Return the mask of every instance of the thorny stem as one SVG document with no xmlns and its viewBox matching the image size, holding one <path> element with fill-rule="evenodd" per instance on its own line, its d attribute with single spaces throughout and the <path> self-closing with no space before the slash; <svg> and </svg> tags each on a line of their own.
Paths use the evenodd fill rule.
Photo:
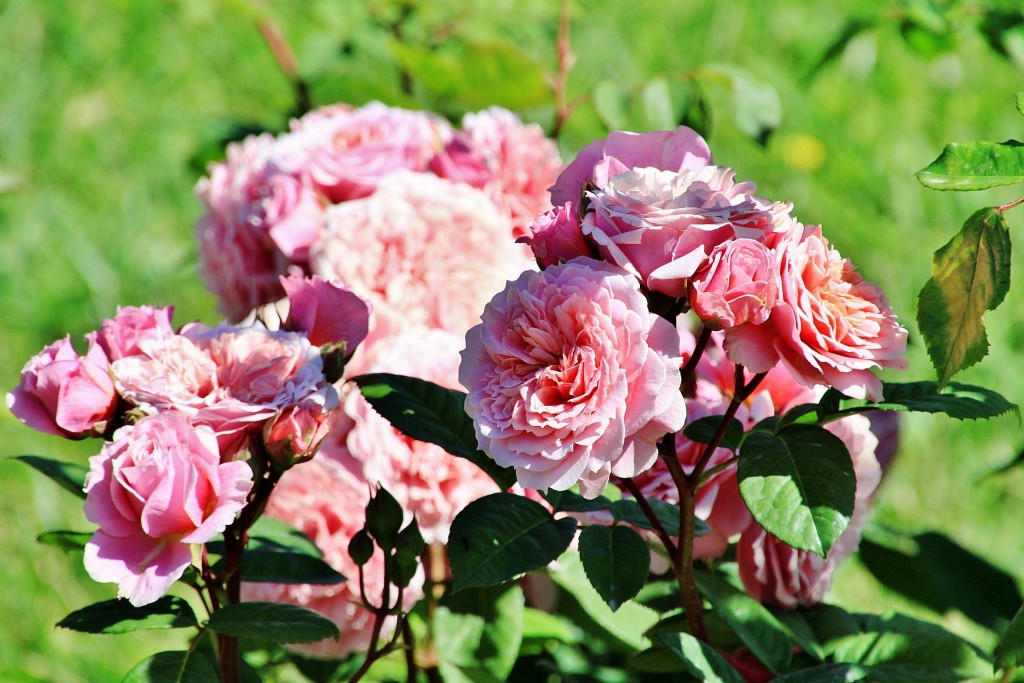
<svg viewBox="0 0 1024 683">
<path fill-rule="evenodd" d="M 555 121 L 550 132 L 550 137 L 557 138 L 565 122 L 571 114 L 571 108 L 567 100 L 567 91 L 568 77 L 573 65 L 575 58 L 571 50 L 570 31 L 571 0 L 561 0 L 560 5 L 557 44 L 557 71 L 552 80 L 552 86 L 555 103 Z"/>
<path fill-rule="evenodd" d="M 374 619 L 369 648 L 363 663 L 351 678 L 349 683 L 355 683 L 363 677 L 379 656 L 378 643 L 384 622 L 389 612 L 391 579 L 389 563 L 385 561 L 383 574 L 384 584 L 380 606 L 374 610 Z"/>
<path fill-rule="evenodd" d="M 696 341 L 694 349 L 690 357 L 680 371 L 682 382 L 685 383 L 695 371 L 698 364 L 711 337 L 712 331 L 709 327 L 702 327 L 701 331 Z"/>
</svg>

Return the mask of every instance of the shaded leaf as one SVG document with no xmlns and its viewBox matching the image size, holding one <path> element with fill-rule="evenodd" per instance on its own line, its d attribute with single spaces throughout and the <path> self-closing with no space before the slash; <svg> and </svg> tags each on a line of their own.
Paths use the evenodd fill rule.
<svg viewBox="0 0 1024 683">
<path fill-rule="evenodd" d="M 774 673 L 780 673 L 790 666 L 793 644 L 786 629 L 764 605 L 746 593 L 729 584 L 719 576 L 701 571 L 696 576 L 698 587 L 720 618 L 726 622 L 752 653 Z"/>
<path fill-rule="evenodd" d="M 599 82 L 593 87 L 592 96 L 594 108 L 602 123 L 610 130 L 627 130 L 627 113 L 628 95 L 618 81 L 610 80 L 604 80 Z"/>
<path fill-rule="evenodd" d="M 771 134 L 781 123 L 782 113 L 781 101 L 774 87 L 767 83 L 759 80 L 744 69 L 732 64 L 704 65 L 694 73 L 698 79 L 723 86 L 731 94 L 733 107 L 733 117 L 739 130 L 762 145 L 766 144 Z"/>
<path fill-rule="evenodd" d="M 579 553 L 585 572 L 591 584 L 614 612 L 625 602 L 635 597 L 646 582 L 650 571 L 650 551 L 645 541 L 631 528 L 624 526 L 610 527 L 595 525 L 585 527 L 579 536 Z"/>
<path fill-rule="evenodd" d="M 827 663 L 820 665 L 800 670 L 773 678 L 773 683 L 854 683 L 869 680 L 872 668 L 850 663 Z"/>
<path fill-rule="evenodd" d="M 571 491 L 559 492 L 555 492 L 552 490 L 543 495 L 550 502 L 552 502 L 551 494 L 556 493 L 560 494 L 557 498 L 557 503 L 553 504 L 555 511 L 578 512 L 584 512 L 608 509 L 612 503 L 608 498 L 600 495 L 593 499 L 589 499 Z"/>
<path fill-rule="evenodd" d="M 824 394 L 813 412 L 806 409 L 806 405 L 796 407 L 784 416 L 783 423 L 790 419 L 790 413 L 796 413 L 795 421 L 825 423 L 850 415 L 878 410 L 935 413 L 945 414 L 955 419 L 988 419 L 1010 412 L 1020 414 L 1019 408 L 994 391 L 981 387 L 952 382 L 940 388 L 938 382 L 920 381 L 907 383 L 883 383 L 882 400 L 876 404 L 864 399 L 850 399 L 831 388 Z"/>
<path fill-rule="evenodd" d="M 454 455 L 468 459 L 485 471 L 503 489 L 508 489 L 517 481 L 513 468 L 502 468 L 478 449 L 472 420 L 464 410 L 466 393 L 445 388 L 425 380 L 385 373 L 375 373 L 352 378 L 372 407 L 402 433 L 413 438 L 438 445 Z"/>
<path fill-rule="evenodd" d="M 859 558 L 880 583 L 892 590 L 941 614 L 957 609 L 971 619 L 994 631 L 1012 618 L 1016 607 L 1023 599 L 1012 576 L 939 533 L 930 532 L 909 537 L 882 531 L 878 527 L 868 526 L 859 546 Z"/>
<path fill-rule="evenodd" d="M 741 495 L 754 518 L 767 531 L 792 547 L 812 552 L 823 557 L 845 529 L 853 512 L 856 481 L 850 456 L 842 440 L 820 427 L 808 425 L 792 425 L 783 429 L 776 435 L 761 431 L 751 432 L 744 441 L 738 465 L 738 478 Z"/>
<path fill-rule="evenodd" d="M 663 78 L 655 78 L 645 84 L 640 94 L 645 122 L 645 128 L 651 130 L 670 130 L 675 127 L 678 117 L 675 112 L 672 95 L 668 82 Z"/>
<path fill-rule="evenodd" d="M 831 43 L 806 76 L 805 81 L 810 79 L 817 72 L 843 54 L 852 40 L 865 30 L 874 26 L 874 20 L 856 18 L 847 21 L 838 35 Z"/>
<path fill-rule="evenodd" d="M 347 578 L 320 558 L 302 553 L 288 551 L 253 549 L 245 549 L 241 569 L 242 581 L 258 583 L 274 583 L 332 585 L 344 582 Z"/>
<path fill-rule="evenodd" d="M 445 681 L 501 681 L 506 680 L 517 658 L 523 634 L 525 600 L 521 589 L 512 583 L 502 586 L 471 589 L 445 595 L 438 605 L 433 616 L 433 633 L 440 662 L 439 667 Z"/>
<path fill-rule="evenodd" d="M 654 636 L 672 652 L 680 661 L 688 673 L 707 683 L 743 683 L 743 678 L 720 654 L 707 644 L 700 641 L 687 633 L 676 632 L 674 633 L 660 633 Z"/>
<path fill-rule="evenodd" d="M 1010 286 L 1010 239 L 1005 217 L 997 208 L 989 207 L 978 211 L 967 220 L 959 234 L 934 254 L 932 268 L 932 275 L 920 293 L 918 303 L 918 323 L 940 385 L 944 385 L 957 372 L 978 362 L 987 354 L 988 343 L 982 319 L 985 312 L 996 308 L 1003 300 Z"/>
<path fill-rule="evenodd" d="M 458 514 L 452 524 L 448 545 L 448 553 L 452 571 L 454 590 L 495 585 L 508 581 L 518 575 L 544 566 L 556 558 L 567 548 L 575 533 L 577 520 L 569 517 L 555 520 L 542 505 L 524 497 L 505 493 L 487 495 L 471 503 Z"/>
<path fill-rule="evenodd" d="M 183 651 L 165 651 L 153 655 L 136 664 L 122 679 L 122 683 L 220 683 L 221 679 L 217 663 L 204 651 L 187 652 Z"/>
<path fill-rule="evenodd" d="M 1000 668 L 1024 666 L 1024 606 L 1018 611 L 1003 635 L 994 652 L 995 665 Z"/>
<path fill-rule="evenodd" d="M 207 625 L 212 630 L 225 635 L 281 643 L 307 643 L 340 636 L 338 628 L 332 621 L 310 610 L 295 605 L 263 602 L 243 602 L 225 606 L 213 613 Z"/>
<path fill-rule="evenodd" d="M 88 469 L 80 465 L 56 460 L 40 456 L 30 455 L 21 455 L 14 458 L 27 464 L 48 477 L 63 488 L 81 498 L 85 500 L 86 496 L 84 491 L 85 479 Z"/>
<path fill-rule="evenodd" d="M 722 423 L 722 415 L 711 415 L 694 421 L 686 426 L 683 431 L 684 435 L 692 441 L 703 444 L 709 444 Z M 720 447 L 735 451 L 740 445 L 744 437 L 743 425 L 737 419 L 732 418 L 720 443 Z"/>
<path fill-rule="evenodd" d="M 59 622 L 56 626 L 80 632 L 99 634 L 118 634 L 144 630 L 196 627 L 198 623 L 190 605 L 183 599 L 172 596 L 164 596 L 152 603 L 137 608 L 126 600 L 112 600 L 96 603 L 71 613 Z"/>
<path fill-rule="evenodd" d="M 1024 181 L 1024 144 L 1014 140 L 1001 143 L 980 141 L 948 144 L 937 159 L 916 174 L 917 179 L 925 186 L 937 190 L 971 191 L 1012 184 Z"/>
<path fill-rule="evenodd" d="M 622 499 L 611 503 L 610 509 L 616 521 L 626 523 L 642 529 L 654 530 L 654 526 L 638 503 L 632 499 Z M 672 536 L 679 536 L 680 508 L 676 505 L 659 499 L 649 499 L 647 502 L 667 533 Z M 710 528 L 704 520 L 694 518 L 694 536 L 701 536 L 710 533 Z"/>
<path fill-rule="evenodd" d="M 56 546 L 68 551 L 73 550 L 84 550 L 86 544 L 92 536 L 92 532 L 78 532 L 67 530 L 56 530 L 43 533 L 37 536 L 37 541 L 43 544 Z"/>
</svg>

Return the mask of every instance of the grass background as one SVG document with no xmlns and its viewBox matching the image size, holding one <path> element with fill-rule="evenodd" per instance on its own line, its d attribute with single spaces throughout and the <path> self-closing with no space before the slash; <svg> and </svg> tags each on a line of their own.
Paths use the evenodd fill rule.
<svg viewBox="0 0 1024 683">
<path fill-rule="evenodd" d="M 371 99 L 456 113 L 489 103 L 522 104 L 527 118 L 550 124 L 550 98 L 523 97 L 524 82 L 452 91 L 415 82 L 412 93 L 403 92 L 387 18 L 401 16 L 403 2 L 288 2 L 83 0 L 73 3 L 0 0 L 0 352 L 0 389 L 12 389 L 27 358 L 68 332 L 77 340 L 122 304 L 176 305 L 176 321 L 216 320 L 215 304 L 198 279 L 191 228 L 200 211 L 191 191 L 198 176 L 195 160 L 219 148 L 218 137 L 238 123 L 280 128 L 293 104 L 293 91 L 255 28 L 263 10 L 277 21 L 296 52 L 316 105 L 342 100 L 360 104 Z M 1024 70 L 986 44 L 971 15 L 982 5 L 960 2 L 951 16 L 964 21 L 946 40 L 909 42 L 899 18 L 917 2 L 665 2 L 604 0 L 573 4 L 573 46 L 576 56 L 569 95 L 580 104 L 560 138 L 565 158 L 605 131 L 588 98 L 602 80 L 639 91 L 654 78 L 676 84 L 703 65 L 726 63 L 741 67 L 779 92 L 784 114 L 780 127 L 763 148 L 737 129 L 725 90 L 708 89 L 712 124 L 708 138 L 718 162 L 738 169 L 738 177 L 756 179 L 764 196 L 793 199 L 801 221 L 824 224 L 825 235 L 871 280 L 883 286 L 911 333 L 909 380 L 933 378 L 914 324 L 915 296 L 929 275 L 930 257 L 975 209 L 1016 198 L 1013 188 L 968 195 L 927 191 L 912 178 L 948 141 L 1021 137 L 1024 121 L 1013 106 Z M 66 613 L 115 594 L 114 586 L 91 584 L 76 557 L 35 543 L 36 534 L 54 528 L 89 529 L 74 498 L 19 463 L 0 459 L 0 616 L 0 681 L 116 681 L 144 655 L 182 646 L 182 636 L 171 632 L 110 636 L 82 636 L 53 627 Z M 1024 495 L 1024 472 L 988 475 L 1024 447 L 1018 419 L 1009 416 L 983 423 L 958 423 L 944 417 L 914 416 L 904 421 L 903 445 L 875 504 L 874 521 L 912 534 L 935 529 L 1021 579 L 1024 554 L 1019 513 Z M 453 2 L 415 2 L 401 38 L 411 46 L 466 38 L 514 45 L 537 70 L 554 70 L 557 8 L 555 0 L 492 1 L 485 7 Z M 993 350 L 985 361 L 956 379 L 993 388 L 1017 403 L 1024 402 L 1024 319 L 1018 286 L 1001 309 L 985 317 Z M 887 592 L 854 560 L 841 568 L 832 599 L 854 608 L 879 611 L 895 607 L 937 619 L 990 650 L 996 636 L 957 614 L 932 614 Z M 35 434 L 1 411 L 0 457 L 33 453 L 84 463 L 97 444 L 70 443 Z M 819 70 L 814 68 L 850 20 L 877 22 Z M 1009 215 L 1012 234 L 1020 235 L 1024 222 L 1022 208 Z"/>
</svg>

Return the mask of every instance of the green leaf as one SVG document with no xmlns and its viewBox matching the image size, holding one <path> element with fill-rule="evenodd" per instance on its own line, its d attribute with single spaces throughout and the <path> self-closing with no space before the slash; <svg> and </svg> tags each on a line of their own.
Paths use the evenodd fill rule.
<svg viewBox="0 0 1024 683">
<path fill-rule="evenodd" d="M 1017 613 L 1007 628 L 994 652 L 995 665 L 999 668 L 1018 667 L 1024 664 L 1024 606 Z"/>
<path fill-rule="evenodd" d="M 192 609 L 185 600 L 172 596 L 165 596 L 152 603 L 141 607 L 135 607 L 126 600 L 113 600 L 96 603 L 71 613 L 59 622 L 56 626 L 80 632 L 99 634 L 118 634 L 144 630 L 197 627 L 198 623 Z"/>
<path fill-rule="evenodd" d="M 752 653 L 774 673 L 780 673 L 790 666 L 793 643 L 784 627 L 765 606 L 751 596 L 727 583 L 719 576 L 705 572 L 700 572 L 695 576 L 701 593 L 721 619 L 727 623 Z"/>
<path fill-rule="evenodd" d="M 610 509 L 616 521 L 623 522 L 642 529 L 654 530 L 654 526 L 643 511 L 638 502 L 632 499 L 621 499 L 610 504 Z M 680 510 L 678 506 L 658 499 L 649 499 L 647 502 L 667 533 L 672 536 L 679 536 Z M 710 533 L 710 527 L 703 520 L 695 518 L 694 523 L 695 527 L 694 532 L 695 536 L 701 536 Z"/>
<path fill-rule="evenodd" d="M 825 393 L 813 414 L 800 405 L 789 412 L 798 411 L 800 423 L 808 419 L 821 424 L 850 415 L 878 410 L 941 413 L 956 419 L 986 419 L 995 417 L 1012 411 L 1020 416 L 1019 408 L 994 391 L 981 387 L 952 382 L 940 388 L 937 382 L 920 381 L 907 383 L 883 383 L 882 400 L 876 404 L 864 399 L 850 399 L 831 389 Z M 789 419 L 788 412 L 782 422 Z"/>
<path fill-rule="evenodd" d="M 853 683 L 868 680 L 871 673 L 871 668 L 859 665 L 847 663 L 828 663 L 800 670 L 772 678 L 773 683 Z"/>
<path fill-rule="evenodd" d="M 220 683 L 221 679 L 217 665 L 205 651 L 165 651 L 153 655 L 136 664 L 122 679 L 122 683 Z"/>
<path fill-rule="evenodd" d="M 759 430 L 749 434 L 743 445 L 738 465 L 739 488 L 745 503 L 757 522 L 767 531 L 792 547 L 812 552 L 823 557 L 845 529 L 853 512 L 856 484 L 851 458 L 842 440 L 820 427 L 808 425 L 790 425 L 775 435 Z"/>
<path fill-rule="evenodd" d="M 783 111 L 781 102 L 775 88 L 766 82 L 757 79 L 743 68 L 730 64 L 714 64 L 700 67 L 695 74 L 698 79 L 723 86 L 732 95 L 733 116 L 739 130 L 763 146 L 766 144 L 772 132 L 780 125 Z"/>
<path fill-rule="evenodd" d="M 16 456 L 16 459 L 22 461 L 48 477 L 66 490 L 74 494 L 80 498 L 85 499 L 86 495 L 84 491 L 85 480 L 88 469 L 79 465 L 55 460 L 39 456 L 29 455 Z"/>
<path fill-rule="evenodd" d="M 310 610 L 295 605 L 261 602 L 243 602 L 225 606 L 213 613 L 208 624 L 209 629 L 225 635 L 248 638 L 279 643 L 307 643 L 340 636 L 338 628 L 332 621 Z"/>
<path fill-rule="evenodd" d="M 684 435 L 692 441 L 703 444 L 709 444 L 719 428 L 721 424 L 723 416 L 719 415 L 711 415 L 694 421 L 685 427 L 683 431 Z M 743 427 L 739 420 L 732 418 L 719 445 L 724 448 L 734 451 L 739 447 L 745 435 Z"/>
<path fill-rule="evenodd" d="M 507 679 L 517 658 L 523 634 L 525 600 L 521 589 L 513 583 L 502 586 L 472 589 L 445 595 L 435 610 L 433 618 L 433 633 L 439 660 L 439 668 L 445 681 L 499 682 Z"/>
<path fill-rule="evenodd" d="M 1015 102 L 1018 112 L 1024 115 L 1024 92 L 1019 92 L 1015 94 Z"/>
<path fill-rule="evenodd" d="M 78 532 L 67 530 L 53 530 L 55 531 L 45 532 L 37 536 L 37 541 L 43 544 L 56 546 L 67 551 L 78 551 L 83 550 L 86 544 L 92 536 L 92 532 Z"/>
<path fill-rule="evenodd" d="M 955 609 L 984 627 L 994 631 L 1013 618 L 1015 608 L 1023 600 L 1013 576 L 960 546 L 944 535 L 932 532 L 912 536 L 905 536 L 869 525 L 859 546 L 859 559 L 882 585 L 941 614 Z"/>
<path fill-rule="evenodd" d="M 608 509 L 612 503 L 609 499 L 602 495 L 600 495 L 593 499 L 588 499 L 578 494 L 571 491 L 557 492 L 549 491 L 545 496 L 550 504 L 553 500 L 547 497 L 554 493 L 559 493 L 556 504 L 553 503 L 555 511 L 578 512 L 587 512 Z"/>
<path fill-rule="evenodd" d="M 322 554 L 310 538 L 299 530 L 279 520 L 262 516 L 250 529 L 247 546 L 244 552 L 241 570 L 244 581 L 258 583 L 277 583 L 334 585 L 347 579 L 322 559 Z M 207 549 L 214 553 L 223 553 L 223 542 L 218 540 L 207 543 Z M 214 565 L 214 571 L 219 571 L 224 563 L 220 561 Z"/>
<path fill-rule="evenodd" d="M 874 26 L 875 20 L 855 18 L 847 21 L 839 34 L 831 43 L 804 79 L 805 82 L 809 81 L 819 70 L 842 55 L 853 40 L 864 31 Z"/>
<path fill-rule="evenodd" d="M 567 552 L 559 559 L 558 568 L 550 573 L 551 579 L 576 600 L 582 613 L 572 620 L 581 626 L 588 616 L 600 630 L 600 636 L 603 640 L 609 636 L 620 644 L 621 649 L 632 651 L 644 649 L 651 646 L 644 633 L 658 622 L 658 613 L 651 609 L 634 601 L 626 602 L 614 613 L 587 579 L 578 553 Z"/>
<path fill-rule="evenodd" d="M 825 654 L 814 631 L 808 622 L 803 611 L 771 607 L 769 610 L 786 631 L 791 639 L 801 648 L 803 652 L 820 661 L 825 660 Z"/>
<path fill-rule="evenodd" d="M 596 525 L 584 528 L 579 537 L 579 552 L 585 572 L 591 584 L 614 612 L 625 602 L 635 597 L 646 582 L 650 571 L 650 550 L 644 540 L 631 528 L 624 526 L 609 527 Z"/>
<path fill-rule="evenodd" d="M 525 607 L 523 614 L 523 631 L 522 636 L 524 645 L 529 641 L 536 641 L 543 642 L 555 640 L 565 643 L 576 643 L 579 639 L 577 630 L 572 624 L 562 617 L 535 608 Z"/>
<path fill-rule="evenodd" d="M 978 362 L 987 354 L 988 343 L 982 320 L 985 311 L 994 309 L 1003 301 L 1010 284 L 1011 249 L 1008 228 L 1003 214 L 995 206 L 979 210 L 967 220 L 959 234 L 934 254 L 931 276 L 919 295 L 917 320 L 929 355 L 936 370 L 939 384 L 944 386 L 956 372 Z"/>
<path fill-rule="evenodd" d="M 675 112 L 672 95 L 668 82 L 663 78 L 655 78 L 644 85 L 641 95 L 642 108 L 646 124 L 645 128 L 651 130 L 670 130 L 676 127 L 678 118 Z"/>
<path fill-rule="evenodd" d="M 413 438 L 435 444 L 454 455 L 468 459 L 485 471 L 503 489 L 507 489 L 517 482 L 513 468 L 503 468 L 478 449 L 472 420 L 464 410 L 466 393 L 445 388 L 421 379 L 384 373 L 375 373 L 352 378 L 372 407 L 402 433 Z"/>
<path fill-rule="evenodd" d="M 684 666 L 687 672 L 706 683 L 743 683 L 743 678 L 716 650 L 687 633 L 679 632 L 673 633 L 660 633 L 654 636 L 672 652 Z"/>
<path fill-rule="evenodd" d="M 458 514 L 452 524 L 448 545 L 448 552 L 453 578 L 453 588 L 456 592 L 468 588 L 496 585 L 510 580 L 518 575 L 544 566 L 556 558 L 567 548 L 575 533 L 577 521 L 570 517 L 555 520 L 542 505 L 524 497 L 505 493 L 498 493 L 486 496 L 471 503 Z"/>
<path fill-rule="evenodd" d="M 1014 140 L 1001 143 L 980 141 L 948 144 L 938 158 L 915 175 L 924 186 L 937 190 L 973 191 L 1014 184 L 1024 181 L 1024 144 Z"/>
<path fill-rule="evenodd" d="M 602 80 L 595 85 L 592 92 L 592 97 L 595 111 L 603 124 L 610 130 L 627 130 L 627 112 L 628 95 L 619 82 L 612 80 Z"/>
</svg>

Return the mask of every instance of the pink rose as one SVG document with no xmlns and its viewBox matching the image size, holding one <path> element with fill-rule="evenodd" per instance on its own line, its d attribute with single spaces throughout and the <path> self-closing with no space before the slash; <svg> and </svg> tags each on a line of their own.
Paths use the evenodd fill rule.
<svg viewBox="0 0 1024 683">
<path fill-rule="evenodd" d="M 727 329 L 745 323 L 760 324 L 766 321 L 775 303 L 779 285 L 774 254 L 762 243 L 752 239 L 736 239 L 721 244 L 712 251 L 706 263 L 694 274 L 689 287 L 689 302 L 694 311 L 706 326 L 716 329 Z"/>
<path fill-rule="evenodd" d="M 881 469 L 875 457 L 875 452 L 878 442 L 870 430 L 870 423 L 865 416 L 855 415 L 833 423 L 827 427 L 843 440 L 851 454 L 857 481 L 855 508 L 848 527 L 832 547 L 824 559 L 812 553 L 797 550 L 768 534 L 757 524 L 751 524 L 741 537 L 736 551 L 740 577 L 747 592 L 760 601 L 789 609 L 821 603 L 831 583 L 835 568 L 857 548 L 865 521 L 870 500 L 880 481 Z"/>
<path fill-rule="evenodd" d="M 367 344 L 384 335 L 417 328 L 443 329 L 462 334 L 479 320 L 479 314 L 487 300 L 514 276 L 533 265 L 524 248 L 513 243 L 510 223 L 482 191 L 428 174 L 401 171 L 392 173 L 373 195 L 334 206 L 328 213 L 326 232 L 312 250 L 312 271 L 325 279 L 336 279 L 373 305 L 374 314 Z"/>
<path fill-rule="evenodd" d="M 465 409 L 474 419 L 478 443 L 499 465 L 515 467 L 519 483 L 528 488 L 565 490 L 579 482 L 582 494 L 592 498 L 603 490 L 611 474 L 628 478 L 650 467 L 656 458 L 656 443 L 667 433 L 681 429 L 686 411 L 679 389 L 679 337 L 670 324 L 650 313 L 635 279 L 622 269 L 591 259 L 579 258 L 538 273 L 526 272 L 493 298 L 482 313 L 482 322 L 468 332 L 459 379 L 469 390 Z"/>
<path fill-rule="evenodd" d="M 822 384 L 833 387 L 849 396 L 881 400 L 881 382 L 871 369 L 875 367 L 905 368 L 906 329 L 901 326 L 881 290 L 861 277 L 850 262 L 842 257 L 822 236 L 819 226 L 810 226 L 781 238 L 776 247 L 781 283 L 777 303 L 765 325 L 744 324 L 730 329 L 726 336 L 726 346 L 730 359 L 755 372 L 763 372 L 780 361 L 798 381 L 807 386 Z"/>
<path fill-rule="evenodd" d="M 519 238 L 518 242 L 527 244 L 531 249 L 539 266 L 545 268 L 580 256 L 597 257 L 596 246 L 584 236 L 576 207 L 573 203 L 567 203 L 561 206 L 556 207 L 536 217 L 528 229 L 529 234 Z"/>
<path fill-rule="evenodd" d="M 283 470 L 312 458 L 331 429 L 330 415 L 321 404 L 311 401 L 301 404 L 287 407 L 264 424 L 263 439 L 266 450 L 275 466 Z"/>
<path fill-rule="evenodd" d="M 306 261 L 309 247 L 320 233 L 324 209 L 323 201 L 301 169 L 290 171 L 283 170 L 271 160 L 274 155 L 283 153 L 288 141 L 275 139 L 267 133 L 228 145 L 226 162 L 211 165 L 208 177 L 202 178 L 196 186 L 196 194 L 207 211 L 197 222 L 196 231 L 202 274 L 207 286 L 219 298 L 221 310 L 232 320 L 239 320 L 257 306 L 281 298 L 278 276 L 288 272 L 293 263 L 300 268 Z"/>
<path fill-rule="evenodd" d="M 515 237 L 521 236 L 534 217 L 551 207 L 547 189 L 558 175 L 561 165 L 557 147 L 536 124 L 524 125 L 518 117 L 505 109 L 493 107 L 481 112 L 466 114 L 462 122 L 462 129 L 431 164 L 431 170 L 441 177 L 462 181 L 483 189 L 499 208 L 511 218 Z"/>
<path fill-rule="evenodd" d="M 346 424 L 339 424 L 335 439 L 328 440 L 318 458 L 333 458 L 353 464 L 369 482 L 381 485 L 405 503 L 407 511 L 415 515 L 426 542 L 447 542 L 451 524 L 458 512 L 474 500 L 500 490 L 489 476 L 468 460 L 448 454 L 440 447 L 404 436 L 373 410 L 354 386 L 350 384 L 342 404 Z M 440 330 L 420 330 L 382 339 L 367 348 L 358 367 L 359 372 L 390 372 L 422 378 L 450 388 L 458 388 L 459 353 L 463 345 L 463 336 Z"/>
<path fill-rule="evenodd" d="M 292 132 L 282 138 L 282 142 L 275 151 L 274 160 L 282 169 L 295 174 L 308 174 L 318 190 L 334 203 L 364 197 L 372 193 L 384 178 L 399 170 L 425 171 L 431 159 L 451 136 L 451 128 L 445 121 L 431 114 L 388 107 L 378 102 L 372 102 L 357 109 L 346 105 L 336 105 L 315 110 L 292 123 Z"/>
<path fill-rule="evenodd" d="M 190 543 L 207 543 L 226 528 L 243 507 L 252 484 L 252 470 L 245 462 L 222 462 L 212 430 L 193 426 L 183 415 L 168 413 L 144 418 L 135 425 L 119 429 L 98 455 L 91 458 L 85 489 L 87 496 L 84 509 L 87 518 L 100 526 L 86 545 L 84 560 L 87 572 L 95 581 L 119 583 L 119 597 L 127 597 L 135 607 L 152 603 L 165 593 L 191 563 Z"/>
<path fill-rule="evenodd" d="M 288 648 L 313 657 L 340 658 L 355 652 L 367 652 L 372 637 L 374 614 L 362 606 L 358 567 L 347 553 L 351 537 L 365 524 L 365 510 L 371 486 L 359 473 L 348 470 L 338 462 L 318 456 L 313 460 L 287 472 L 270 498 L 265 514 L 293 525 L 308 536 L 323 553 L 323 559 L 350 580 L 334 585 L 243 583 L 242 598 L 247 601 L 269 601 L 299 605 L 314 610 L 337 624 L 341 637 Z M 383 586 L 383 555 L 378 548 L 363 569 L 366 597 L 376 605 L 380 603 Z M 403 592 L 402 610 L 410 610 L 423 595 L 423 577 L 420 573 Z M 387 637 L 394 631 L 394 619 L 390 616 L 385 622 L 382 637 Z"/>
<path fill-rule="evenodd" d="M 749 238 L 764 241 L 769 234 L 791 229 L 788 204 L 772 203 L 753 194 L 753 182 L 734 183 L 734 170 L 722 167 L 706 166 L 696 171 L 663 171 L 653 168 L 628 169 L 609 178 L 603 189 L 586 193 L 590 207 L 583 219 L 582 232 L 596 242 L 602 257 L 634 273 L 648 289 L 678 298 L 685 296 L 687 281 L 703 263 L 714 247 L 734 238 Z"/>
<path fill-rule="evenodd" d="M 104 320 L 99 331 L 93 334 L 96 342 L 103 350 L 110 361 L 140 353 L 139 342 L 145 339 L 166 339 L 175 334 L 171 324 L 173 307 L 157 308 L 149 306 L 135 307 L 131 306 L 123 307 L 118 306 L 115 318 Z"/>
<path fill-rule="evenodd" d="M 711 153 L 705 141 L 693 130 L 683 125 L 674 130 L 645 133 L 613 131 L 603 140 L 594 141 L 586 146 L 558 177 L 551 189 L 551 203 L 556 206 L 579 201 L 583 192 L 593 187 L 604 188 L 611 176 L 629 169 L 648 167 L 661 170 L 679 172 L 684 170 L 697 171 L 711 163 Z"/>
<path fill-rule="evenodd" d="M 101 347 L 91 341 L 86 356 L 78 356 L 72 346 L 70 335 L 48 346 L 28 361 L 21 371 L 21 383 L 6 396 L 7 406 L 14 415 L 26 425 L 41 432 L 73 439 L 102 434 L 107 429 L 107 423 L 116 413 L 118 397 L 108 370 L 108 360 Z"/>
<path fill-rule="evenodd" d="M 339 285 L 314 276 L 310 278 L 293 276 L 280 279 L 288 299 L 289 310 L 284 329 L 306 333 L 310 343 L 316 346 L 342 342 L 346 343 L 346 355 L 350 356 L 367 335 L 370 315 L 370 306 L 354 293 Z"/>
</svg>

